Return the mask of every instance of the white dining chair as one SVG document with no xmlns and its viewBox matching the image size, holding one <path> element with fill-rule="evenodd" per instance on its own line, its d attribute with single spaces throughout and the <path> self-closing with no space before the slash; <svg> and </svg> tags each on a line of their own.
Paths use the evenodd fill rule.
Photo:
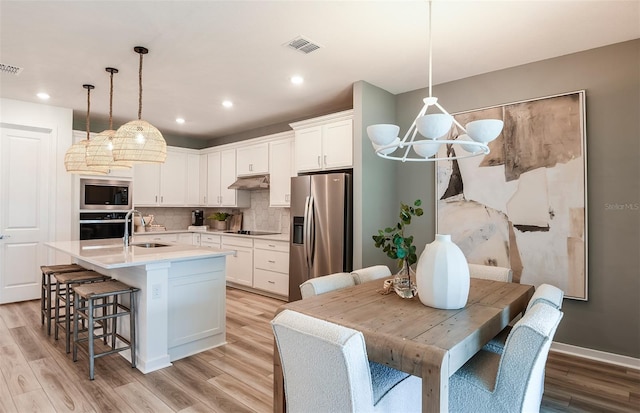
<svg viewBox="0 0 640 413">
<path fill-rule="evenodd" d="M 497 281 L 508 282 L 512 282 L 513 273 L 511 269 L 503 267 L 491 266 L 475 264 L 469 264 L 469 274 L 471 278 L 483 279 Z"/>
<path fill-rule="evenodd" d="M 339 289 L 354 286 L 355 282 L 351 273 L 343 272 L 313 278 L 306 281 L 300 285 L 300 288 L 302 299 L 322 294 Z"/>
<path fill-rule="evenodd" d="M 390 269 L 385 265 L 376 265 L 374 266 L 366 267 L 358 270 L 352 271 L 351 274 L 352 275 L 356 285 L 358 285 L 370 281 L 390 277 L 392 276 Z"/>
<path fill-rule="evenodd" d="M 538 303 L 549 305 L 559 310 L 562 308 L 564 293 L 562 290 L 549 284 L 541 284 L 535 291 L 527 305 L 525 312 Z M 507 338 L 512 328 L 511 326 L 508 326 L 487 343 L 482 349 L 499 354 L 503 352 Z"/>
<path fill-rule="evenodd" d="M 274 318 L 271 323 L 282 365 L 287 411 L 295 413 L 360 412 L 421 412 L 422 380 L 418 377 L 407 374 L 392 368 L 375 363 L 368 362 L 364 337 L 361 332 L 342 326 L 289 310 L 284 310 Z"/>
<path fill-rule="evenodd" d="M 544 386 L 544 369 L 554 333 L 563 315 L 561 311 L 548 305 L 537 302 L 516 324 L 509 335 L 502 355 L 487 351 L 481 350 L 451 377 L 449 383 L 449 410 L 456 413 L 476 412 L 539 412 Z"/>
</svg>

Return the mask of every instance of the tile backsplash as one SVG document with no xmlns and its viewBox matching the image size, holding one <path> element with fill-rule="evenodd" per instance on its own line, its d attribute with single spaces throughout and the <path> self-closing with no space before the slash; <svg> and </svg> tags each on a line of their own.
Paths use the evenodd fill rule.
<svg viewBox="0 0 640 413">
<path fill-rule="evenodd" d="M 279 232 L 288 234 L 290 225 L 290 209 L 279 207 L 269 207 L 269 190 L 260 190 L 258 191 L 251 191 L 251 206 L 248 208 L 236 209 L 238 208 L 211 208 L 207 207 L 203 208 L 205 218 L 215 212 L 228 212 L 232 213 L 242 212 L 243 216 L 242 227 L 243 230 L 258 230 Z M 191 211 L 199 208 L 167 207 L 139 207 L 138 210 L 145 216 L 150 215 L 154 216 L 154 224 L 164 225 L 167 230 L 186 230 L 191 223 Z M 209 221 L 205 219 L 205 224 L 211 225 Z"/>
</svg>

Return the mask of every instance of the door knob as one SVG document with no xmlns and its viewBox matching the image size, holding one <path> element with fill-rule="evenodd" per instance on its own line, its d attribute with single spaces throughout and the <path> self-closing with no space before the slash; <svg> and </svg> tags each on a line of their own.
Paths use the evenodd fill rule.
<svg viewBox="0 0 640 413">
<path fill-rule="evenodd" d="M 6 235 L 0 234 L 0 239 L 8 238 L 12 237 L 10 235 Z"/>
</svg>

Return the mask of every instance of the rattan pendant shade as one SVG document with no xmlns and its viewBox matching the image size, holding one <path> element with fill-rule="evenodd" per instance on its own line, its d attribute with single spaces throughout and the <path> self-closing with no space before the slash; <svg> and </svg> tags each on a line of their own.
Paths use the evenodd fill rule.
<svg viewBox="0 0 640 413">
<path fill-rule="evenodd" d="M 141 119 L 142 105 L 142 67 L 143 55 L 148 53 L 148 49 L 138 46 L 133 50 L 140 55 L 139 76 L 139 102 L 138 119 L 129 122 L 123 125 L 117 130 L 115 135 L 112 139 L 113 145 L 113 158 L 117 161 L 124 161 L 134 163 L 163 163 L 166 158 L 166 142 L 159 130 L 148 122 Z"/>
<path fill-rule="evenodd" d="M 90 92 L 95 86 L 86 84 L 82 86 L 87 90 L 87 108 L 86 127 L 87 139 L 74 144 L 69 148 L 65 154 L 64 162 L 66 171 L 70 173 L 79 174 L 102 175 L 106 175 L 109 171 L 109 167 L 99 166 L 89 166 L 86 161 L 87 147 L 89 142 L 90 128 L 89 118 L 90 112 Z"/>
<path fill-rule="evenodd" d="M 92 138 L 86 146 L 86 157 L 88 166 L 98 166 L 107 167 L 111 169 L 127 169 L 132 167 L 132 163 L 125 161 L 116 161 L 113 156 L 112 150 L 113 146 L 112 140 L 116 132 L 112 127 L 112 113 L 113 91 L 113 74 L 119 71 L 114 68 L 109 67 L 105 69 L 110 75 L 110 90 L 109 113 L 109 129 L 102 132 Z"/>
</svg>

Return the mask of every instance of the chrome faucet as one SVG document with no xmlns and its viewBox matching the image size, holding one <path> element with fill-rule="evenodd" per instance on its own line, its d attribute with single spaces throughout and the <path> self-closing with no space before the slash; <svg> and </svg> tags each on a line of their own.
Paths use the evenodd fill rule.
<svg viewBox="0 0 640 413">
<path fill-rule="evenodd" d="M 124 240 L 124 249 L 128 248 L 130 242 L 130 238 L 128 224 L 130 218 L 131 220 L 131 234 L 135 233 L 134 232 L 134 228 L 132 215 L 137 213 L 140 217 L 141 221 L 141 225 L 145 225 L 144 219 L 142 215 L 139 211 L 133 209 L 128 211 L 125 217 L 125 224 L 123 242 Z"/>
</svg>

